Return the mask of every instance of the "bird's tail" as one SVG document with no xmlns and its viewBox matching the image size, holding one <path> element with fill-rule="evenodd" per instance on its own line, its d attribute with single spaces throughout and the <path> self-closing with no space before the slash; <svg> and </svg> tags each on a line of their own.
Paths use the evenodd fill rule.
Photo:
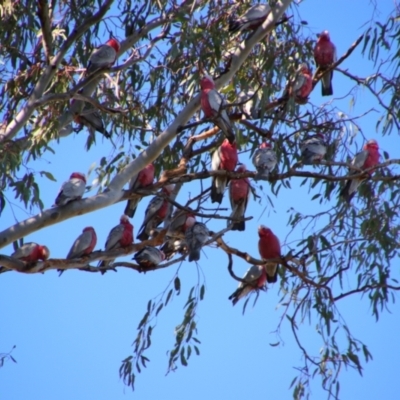
<svg viewBox="0 0 400 400">
<path fill-rule="evenodd" d="M 348 180 L 343 188 L 340 193 L 340 197 L 341 197 L 349 204 L 354 196 L 358 187 L 361 182 L 361 181 L 352 179 L 354 180 Z"/>
<path fill-rule="evenodd" d="M 278 268 L 277 264 L 273 263 L 269 263 L 271 264 L 266 264 L 266 279 L 268 283 L 275 283 L 277 282 Z"/>
<path fill-rule="evenodd" d="M 201 248 L 194 248 L 196 249 L 191 249 L 189 253 L 189 257 L 188 260 L 189 262 L 194 261 L 198 261 L 200 258 L 200 252 Z"/>
<path fill-rule="evenodd" d="M 137 199 L 133 200 L 128 200 L 127 203 L 124 213 L 126 215 L 131 218 L 133 218 L 135 214 L 138 204 L 140 199 Z"/>
<path fill-rule="evenodd" d="M 240 204 L 236 204 L 234 208 L 230 217 L 232 220 L 236 220 L 241 219 L 244 217 L 244 209 L 243 202 Z M 245 229 L 245 221 L 240 221 L 238 222 L 233 222 L 232 230 L 235 231 L 244 231 Z M 227 225 L 229 226 L 231 222 L 231 220 L 227 220 Z"/>
<path fill-rule="evenodd" d="M 329 71 L 322 76 L 321 82 L 322 96 L 328 96 L 333 95 L 332 81 L 333 71 Z"/>
<path fill-rule="evenodd" d="M 229 20 L 229 26 L 228 30 L 230 33 L 234 33 L 240 31 L 243 25 L 243 24 L 240 19 L 233 19 L 233 18 Z"/>
<path fill-rule="evenodd" d="M 224 191 L 227 183 L 225 178 L 214 177 L 212 181 L 211 192 L 211 199 L 212 203 L 217 202 L 221 204 L 223 197 Z"/>
<path fill-rule="evenodd" d="M 237 288 L 228 298 L 228 300 L 231 300 L 233 306 L 240 300 L 241 296 L 240 296 L 242 292 L 242 288 Z"/>
</svg>

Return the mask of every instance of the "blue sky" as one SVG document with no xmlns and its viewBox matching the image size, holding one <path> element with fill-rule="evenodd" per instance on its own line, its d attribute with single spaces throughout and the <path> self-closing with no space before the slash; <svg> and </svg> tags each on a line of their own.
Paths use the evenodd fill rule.
<svg viewBox="0 0 400 400">
<path fill-rule="evenodd" d="M 294 367 L 302 365 L 301 354 L 294 341 L 289 325 L 284 321 L 278 336 L 275 331 L 282 315 L 281 294 L 277 283 L 261 296 L 253 309 L 251 300 L 243 317 L 241 305 L 233 307 L 227 298 L 237 286 L 227 272 L 227 259 L 223 252 L 208 247 L 202 254 L 199 265 L 184 263 L 179 270 L 182 287 L 181 293 L 159 315 L 150 350 L 147 354 L 151 361 L 142 374 L 138 375 L 135 393 L 123 386 L 117 374 L 121 361 L 131 353 L 131 344 L 136 336 L 136 328 L 146 308 L 147 301 L 163 292 L 174 276 L 179 266 L 144 275 L 122 269 L 102 275 L 68 270 L 60 279 L 55 271 L 31 276 L 12 272 L 1 275 L 0 289 L 2 333 L 0 341 L 0 351 L 5 352 L 16 345 L 13 355 L 19 363 L 8 362 L 1 370 L 0 398 L 8 400 L 31 399 L 122 399 L 134 397 L 140 399 L 191 399 L 218 398 L 237 399 L 245 397 L 270 398 L 291 398 L 290 382 L 298 374 Z M 354 336 L 366 343 L 374 358 L 365 366 L 363 379 L 352 369 L 341 373 L 341 399 L 370 398 L 397 399 L 400 345 L 398 339 L 400 309 L 397 302 L 381 315 L 378 322 L 372 317 L 368 299 L 355 296 L 339 302 L 338 307 Z M 300 5 L 301 18 L 309 23 L 302 33 L 310 36 L 328 28 L 340 56 L 362 32 L 373 13 L 373 5 L 369 2 L 310 0 Z M 248 211 L 255 218 L 247 224 L 246 233 L 230 232 L 225 236 L 230 245 L 244 249 L 257 258 L 257 226 L 261 223 L 271 227 L 284 244 L 290 228 L 286 225 L 290 206 L 304 213 L 313 213 L 318 203 L 309 203 L 305 186 L 302 190 L 282 190 L 272 209 L 267 200 L 260 205 L 252 199 Z M 53 144 L 57 156 L 48 153 L 33 165 L 36 170 L 51 170 L 58 182 L 40 179 L 42 197 L 46 208 L 51 206 L 61 183 L 67 178 L 72 170 L 87 172 L 91 164 L 113 153 L 108 143 L 102 143 L 76 158 L 76 148 L 83 149 L 87 134 L 83 132 Z M 25 239 L 48 245 L 54 258 L 65 257 L 75 239 L 86 225 L 95 226 L 98 238 L 97 249 L 103 248 L 109 230 L 117 224 L 125 205 L 120 203 L 109 208 L 69 220 L 34 233 Z M 198 310 L 198 337 L 201 341 L 199 358 L 192 354 L 189 365 L 165 376 L 168 359 L 166 353 L 174 345 L 174 329 L 181 321 L 189 289 L 199 281 L 207 285 L 205 297 Z M 367 90 L 359 89 L 356 106 L 352 107 L 348 99 L 338 100 L 346 95 L 354 84 L 336 72 L 334 77 L 335 103 L 345 113 L 355 115 L 375 106 Z M 397 136 L 383 137 L 375 131 L 375 114 L 360 121 L 365 137 L 379 139 L 381 149 L 389 152 L 392 158 L 400 158 Z M 359 47 L 341 66 L 362 77 L 372 72 L 373 65 L 362 57 Z M 318 354 L 322 345 L 313 323 L 306 321 L 300 327 L 300 336 L 311 353 Z M 14 201 L 1 217 L 0 230 L 30 216 Z M 134 217 L 135 235 L 139 229 L 148 200 L 143 200 Z M 382 21 L 395 6 L 392 1 L 378 2 Z M 332 99 L 321 99 L 318 86 L 309 99 L 316 106 Z M 312 383 L 312 398 L 322 398 L 319 377 Z M 197 192 L 196 183 L 181 190 L 178 200 L 185 201 L 189 192 Z M 249 267 L 241 260 L 235 258 L 234 269 L 239 276 Z M 210 229 L 219 229 L 224 222 L 210 222 Z M 399 263 L 393 263 L 394 274 L 398 275 Z M 9 255 L 12 251 L 10 246 L 1 252 Z M 230 207 L 226 195 L 222 206 Z M 7 193 L 8 198 L 13 199 L 13 193 Z M 268 345 L 279 342 L 277 347 Z"/>
</svg>

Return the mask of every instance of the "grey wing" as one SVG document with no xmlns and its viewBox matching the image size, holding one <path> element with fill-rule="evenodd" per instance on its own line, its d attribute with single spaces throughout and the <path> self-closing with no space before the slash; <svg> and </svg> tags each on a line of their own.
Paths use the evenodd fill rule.
<svg viewBox="0 0 400 400">
<path fill-rule="evenodd" d="M 104 66 L 108 64 L 111 65 L 115 62 L 116 57 L 116 53 L 114 49 L 110 46 L 106 45 L 102 45 L 104 46 L 101 46 L 92 53 L 90 58 L 90 62 L 95 65 L 104 65 Z"/>
<path fill-rule="evenodd" d="M 258 19 L 265 18 L 271 10 L 270 6 L 268 5 L 263 4 L 259 4 L 252 7 L 244 14 L 242 18 L 243 22 L 250 22 Z"/>
<path fill-rule="evenodd" d="M 208 98 L 210 106 L 216 114 L 219 114 L 222 110 L 222 106 L 226 103 L 224 99 L 224 98 L 217 90 L 213 89 L 208 92 Z"/>
<path fill-rule="evenodd" d="M 155 196 L 149 203 L 147 208 L 145 212 L 145 218 L 143 223 L 142 226 L 145 226 L 155 215 L 161 207 L 165 199 Z"/>
<path fill-rule="evenodd" d="M 368 157 L 368 151 L 364 150 L 360 152 L 354 157 L 354 158 L 351 163 L 351 165 L 357 168 L 362 168 L 364 165 Z M 353 173 L 357 174 L 358 172 L 353 170 L 352 173 Z"/>
<path fill-rule="evenodd" d="M 201 244 L 204 244 L 207 240 L 209 236 L 209 233 L 208 229 L 205 224 L 201 223 L 196 223 L 193 227 L 193 229 L 194 235 Z"/>
<path fill-rule="evenodd" d="M 80 257 L 82 256 L 84 251 L 88 248 L 91 243 L 92 239 L 92 232 L 86 231 L 81 234 L 75 241 L 72 246 L 66 258 L 69 259 Z"/>
<path fill-rule="evenodd" d="M 119 241 L 121 238 L 123 234 L 124 230 L 124 226 L 123 224 L 119 224 L 111 230 L 108 236 L 105 246 L 105 250 L 110 250 L 114 248 L 118 247 Z"/>
<path fill-rule="evenodd" d="M 295 79 L 293 83 L 293 93 L 296 94 L 297 94 L 297 91 L 301 89 L 303 86 L 305 82 L 305 78 L 302 74 L 298 73 L 297 72 Z"/>
<path fill-rule="evenodd" d="M 139 173 L 137 173 L 131 177 L 129 184 L 129 190 L 133 191 L 139 187 L 140 185 L 140 181 L 139 183 L 138 177 Z"/>
<path fill-rule="evenodd" d="M 24 244 L 20 247 L 13 253 L 12 252 L 11 257 L 18 258 L 26 257 L 29 256 L 34 249 L 37 245 L 37 244 L 33 242 L 29 242 Z"/>
<path fill-rule="evenodd" d="M 221 151 L 220 147 L 213 153 L 211 163 L 211 170 L 215 171 L 218 170 L 221 162 Z"/>
<path fill-rule="evenodd" d="M 80 197 L 83 195 L 85 188 L 85 182 L 80 179 L 76 178 L 74 178 L 64 183 L 62 187 L 63 196 L 70 198 L 73 198 Z"/>
<path fill-rule="evenodd" d="M 261 276 L 261 272 L 263 267 L 258 265 L 252 265 L 246 272 L 243 278 L 247 283 L 250 283 L 255 281 Z M 247 284 L 243 283 L 245 282 L 240 282 L 239 286 L 238 287 L 240 288 Z"/>
<path fill-rule="evenodd" d="M 314 154 L 317 154 L 322 156 L 326 154 L 326 146 L 324 142 L 320 139 L 315 137 L 307 139 L 300 144 L 300 148 L 302 152 L 309 151 Z"/>
<path fill-rule="evenodd" d="M 182 211 L 183 210 L 178 210 L 173 217 L 173 218 L 168 228 L 167 235 L 167 236 L 171 237 L 180 236 L 180 235 L 182 228 L 186 221 L 187 217 L 187 213 Z"/>
</svg>

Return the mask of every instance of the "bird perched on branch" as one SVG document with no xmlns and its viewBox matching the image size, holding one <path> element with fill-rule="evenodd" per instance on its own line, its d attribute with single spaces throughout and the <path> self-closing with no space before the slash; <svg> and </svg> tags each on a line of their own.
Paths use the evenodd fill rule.
<svg viewBox="0 0 400 400">
<path fill-rule="evenodd" d="M 255 152 L 252 159 L 253 164 L 257 170 L 257 174 L 254 179 L 257 180 L 269 180 L 270 173 L 273 171 L 276 166 L 277 162 L 277 156 L 275 152 L 271 147 L 271 145 L 267 142 L 263 142 Z"/>
<path fill-rule="evenodd" d="M 85 106 L 81 112 L 75 113 L 73 118 L 76 123 L 85 126 L 89 129 L 89 133 L 92 135 L 93 139 L 95 131 L 99 132 L 105 136 L 106 138 L 110 138 L 112 136 L 110 134 L 105 128 L 104 122 L 100 111 L 88 103 L 85 103 Z M 73 104 L 76 104 L 75 99 L 72 99 L 71 104 L 71 110 L 73 113 L 75 108 Z M 82 129 L 82 126 L 81 127 L 78 129 Z"/>
<path fill-rule="evenodd" d="M 91 53 L 86 71 L 86 75 L 92 74 L 98 70 L 112 67 L 115 62 L 117 58 L 118 53 L 120 49 L 120 44 L 118 40 L 114 38 L 110 38 L 106 43 L 102 45 L 97 48 Z"/>
<path fill-rule="evenodd" d="M 235 168 L 238 161 L 238 157 L 236 143 L 229 143 L 228 139 L 225 139 L 221 145 L 213 154 L 211 164 L 211 170 L 214 171 L 220 170 L 224 170 L 232 172 Z M 223 197 L 224 191 L 228 182 L 228 177 L 212 177 L 211 197 L 212 203 L 217 202 L 221 204 Z"/>
<path fill-rule="evenodd" d="M 298 67 L 292 79 L 291 78 L 286 87 L 284 92 L 283 97 L 288 97 L 294 99 L 296 103 L 300 104 L 304 104 L 308 101 L 308 97 L 312 90 L 312 76 L 311 71 L 306 63 L 301 63 Z"/>
<path fill-rule="evenodd" d="M 376 140 L 369 140 L 364 146 L 362 151 L 357 154 L 352 160 L 351 165 L 356 168 L 363 170 L 366 169 L 371 168 L 378 164 L 380 156 L 379 150 L 379 146 Z M 348 180 L 343 188 L 340 193 L 340 196 L 344 198 L 348 204 L 350 203 L 356 192 L 358 188 L 365 178 L 364 176 L 359 178 L 353 179 Z M 359 174 L 360 172 L 353 169 L 350 173 L 352 175 Z M 372 169 L 367 172 L 369 175 L 373 175 L 374 169 Z"/>
<path fill-rule="evenodd" d="M 314 49 L 314 58 L 317 66 L 321 71 L 325 71 L 328 68 L 335 62 L 337 58 L 335 45 L 330 41 L 330 36 L 328 31 L 323 31 L 319 36 Z M 332 81 L 333 73 L 333 69 L 331 71 L 324 73 L 321 79 L 322 89 L 322 96 L 328 96 L 333 94 Z"/>
<path fill-rule="evenodd" d="M 250 292 L 258 290 L 264 288 L 267 278 L 265 267 L 261 265 L 252 265 L 246 272 L 242 279 L 246 282 L 240 282 L 235 292 L 227 299 L 232 300 L 232 304 L 234 305 L 242 298 L 246 297 Z"/>
<path fill-rule="evenodd" d="M 235 141 L 235 137 L 232 125 L 225 108 L 226 104 L 225 98 L 216 90 L 214 81 L 210 76 L 206 75 L 200 80 L 201 92 L 201 106 L 206 118 L 211 118 L 214 122 L 221 130 L 231 144 Z"/>
<path fill-rule="evenodd" d="M 137 174 L 132 177 L 129 184 L 129 189 L 131 193 L 134 193 L 137 189 L 144 188 L 151 185 L 154 180 L 155 169 L 154 164 L 150 163 L 143 169 Z M 131 218 L 133 218 L 136 211 L 137 206 L 141 199 L 140 197 L 135 199 L 127 200 L 127 204 L 124 213 Z"/>
<path fill-rule="evenodd" d="M 248 9 L 241 17 L 235 18 L 231 18 L 229 21 L 229 32 L 233 33 L 236 32 L 248 30 L 254 30 L 258 28 L 267 18 L 271 11 L 271 7 L 267 4 L 257 4 Z"/>
<path fill-rule="evenodd" d="M 248 178 L 242 178 L 240 179 L 231 179 L 229 186 L 229 194 L 232 211 L 230 218 L 233 220 L 243 219 L 244 218 L 248 203 L 250 199 L 250 183 Z M 245 231 L 245 221 L 237 221 L 233 223 L 232 230 Z M 240 164 L 236 170 L 236 172 L 241 173 L 246 171 L 246 167 L 244 164 Z M 227 225 L 229 226 L 232 220 L 228 220 Z"/>
<path fill-rule="evenodd" d="M 69 180 L 63 183 L 55 200 L 54 206 L 61 206 L 65 205 L 70 202 L 76 200 L 81 199 L 85 190 L 86 180 L 85 175 L 78 172 L 73 172 L 70 177 Z"/>
<path fill-rule="evenodd" d="M 327 144 L 324 137 L 323 133 L 318 133 L 315 135 L 309 136 L 300 143 L 300 147 L 302 160 L 302 163 L 306 165 L 312 164 L 316 162 L 321 161 L 324 157 L 327 151 Z"/>
<path fill-rule="evenodd" d="M 83 231 L 74 242 L 66 258 L 66 259 L 70 259 L 79 258 L 83 256 L 88 255 L 92 252 L 97 243 L 97 236 L 95 231 L 93 227 L 85 227 Z M 61 276 L 64 270 L 58 268 L 58 272 L 60 272 L 59 276 Z"/>
<path fill-rule="evenodd" d="M 165 254 L 160 250 L 154 247 L 150 246 L 146 246 L 135 254 L 133 258 L 143 269 L 147 269 L 152 268 L 156 266 L 162 262 L 165 258 Z"/>
<path fill-rule="evenodd" d="M 149 203 L 147 208 L 145 212 L 145 217 L 142 225 L 136 238 L 142 241 L 149 239 L 152 230 L 158 227 L 165 219 L 169 214 L 172 208 L 172 206 L 166 198 L 155 196 Z M 176 185 L 171 184 L 166 186 L 159 192 L 169 197 L 174 189 Z"/>
<path fill-rule="evenodd" d="M 111 229 L 107 238 L 105 245 L 105 251 L 127 247 L 133 243 L 133 227 L 129 221 L 129 219 L 126 215 L 122 215 L 120 219 L 120 224 Z M 101 261 L 98 265 L 98 267 L 107 267 L 115 261 L 113 260 Z"/>
<path fill-rule="evenodd" d="M 194 225 L 187 229 L 185 236 L 185 240 L 188 247 L 189 255 L 188 262 L 194 261 L 198 261 L 200 258 L 200 252 L 202 247 L 209 237 L 209 233 L 208 229 L 205 224 L 197 221 Z"/>
<path fill-rule="evenodd" d="M 258 245 L 259 252 L 262 259 L 267 261 L 271 259 L 277 259 L 281 258 L 281 248 L 279 240 L 276 236 L 272 231 L 272 230 L 262 225 L 258 229 L 259 238 Z M 273 283 L 277 281 L 278 263 L 275 261 L 271 262 L 267 262 L 265 265 L 266 273 L 266 279 L 268 283 Z"/>
<path fill-rule="evenodd" d="M 28 242 L 19 247 L 15 252 L 11 254 L 11 257 L 18 259 L 25 262 L 30 263 L 36 262 L 40 260 L 44 261 L 48 259 L 50 255 L 50 252 L 47 246 L 43 246 L 33 242 Z"/>
</svg>

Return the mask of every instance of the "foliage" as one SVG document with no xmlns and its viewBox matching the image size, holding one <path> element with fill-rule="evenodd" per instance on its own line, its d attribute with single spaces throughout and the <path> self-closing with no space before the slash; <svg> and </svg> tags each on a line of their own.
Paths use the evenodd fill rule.
<svg viewBox="0 0 400 400">
<path fill-rule="evenodd" d="M 364 137 L 357 121 L 366 115 L 346 115 L 333 103 L 300 105 L 289 100 L 284 118 L 277 119 L 276 110 L 283 104 L 282 89 L 301 61 L 312 65 L 314 41 L 297 16 L 299 6 L 293 5 L 286 12 L 292 17 L 252 45 L 252 34 L 230 35 L 225 27 L 232 13 L 242 14 L 249 4 L 217 1 L 104 1 L 32 1 L 6 2 L 0 8 L 2 17 L 0 79 L 0 114 L 3 120 L 0 130 L 0 214 L 11 210 L 5 189 L 12 190 L 24 207 L 36 212 L 44 210 L 36 177 L 42 175 L 54 180 L 50 171 L 32 171 L 31 162 L 53 152 L 52 143 L 83 128 L 74 124 L 69 107 L 71 98 L 88 101 L 99 109 L 112 137 L 108 140 L 115 151 L 111 158 L 104 157 L 96 170 L 99 193 L 107 194 L 106 201 L 95 194 L 91 199 L 58 211 L 58 220 L 51 220 L 46 211 L 36 216 L 31 224 L 0 232 L 0 246 L 5 246 L 45 226 L 125 200 L 130 196 L 119 191 L 133 174 L 154 159 L 159 183 L 141 194 L 148 195 L 170 181 L 178 184 L 210 177 L 210 154 L 223 139 L 199 113 L 199 79 L 204 72 L 213 75 L 229 103 L 235 104 L 240 90 L 254 89 L 258 108 L 257 119 L 246 119 L 239 105 L 228 107 L 232 120 L 236 120 L 235 133 L 241 152 L 251 154 L 265 138 L 272 140 L 279 159 L 278 171 L 271 177 L 269 200 L 272 205 L 283 189 L 308 190 L 309 200 L 319 205 L 314 215 L 304 215 L 292 208 L 288 217 L 290 247 L 281 261 L 280 276 L 281 302 L 285 307 L 283 313 L 304 356 L 304 364 L 292 382 L 294 398 L 308 397 L 309 378 L 320 374 L 323 387 L 336 399 L 339 391 L 338 375 L 344 365 L 362 372 L 362 359 L 368 361 L 372 357 L 366 345 L 353 337 L 338 309 L 339 299 L 362 294 L 370 301 L 372 312 L 376 319 L 392 300 L 393 293 L 400 289 L 391 269 L 391 263 L 398 255 L 400 186 L 397 161 L 384 151 L 384 160 L 373 177 L 363 184 L 350 207 L 336 197 L 347 176 L 349 163 Z M 356 87 L 361 86 L 372 93 L 376 100 L 376 130 L 387 136 L 399 130 L 399 103 L 400 29 L 397 18 L 391 17 L 384 21 L 371 21 L 362 38 L 337 62 L 335 74 L 344 74 L 348 79 L 350 100 L 356 102 Z M 157 315 L 182 291 L 178 273 L 161 296 L 150 299 L 133 344 L 133 354 L 123 360 L 119 374 L 127 385 L 134 387 L 136 376 L 149 361 L 146 355 Z M 176 326 L 174 347 L 169 352 L 168 371 L 187 365 L 192 352 L 200 355 L 196 313 L 205 292 L 204 284 L 200 283 L 189 291 L 182 321 Z M 118 63 L 109 71 L 100 71 L 86 78 L 83 73 L 95 44 L 104 43 L 111 34 L 122 40 Z M 329 143 L 326 160 L 311 170 L 301 168 L 299 143 L 305 136 L 323 132 Z M 376 73 L 361 78 L 339 65 L 361 41 L 363 56 L 374 62 Z M 307 319 L 316 325 L 325 347 L 317 356 L 303 346 L 298 335 L 299 325 Z M 199 192 L 183 207 L 191 207 L 201 216 L 207 216 L 203 206 L 208 200 L 208 191 L 199 186 Z M 245 253 L 247 249 L 230 249 L 221 245 L 222 250 L 254 263 L 261 263 Z M 30 272 L 58 268 L 57 260 L 35 265 Z M 169 267 L 185 259 L 181 257 L 157 267 Z M 209 244 L 223 236 L 226 229 L 211 236 Z M 82 268 L 86 262 L 70 262 L 69 268 Z M 88 259 L 93 262 L 107 255 L 103 252 Z M 313 83 L 316 87 L 322 75 L 317 70 Z M 351 290 L 343 281 L 351 273 Z M 93 137 L 89 136 L 87 146 L 94 145 Z M 253 171 L 241 176 L 254 177 Z M 258 184 L 254 196 L 262 190 Z M 123 267 L 136 268 L 123 262 Z M 97 270 L 89 265 L 86 270 Z"/>
</svg>

